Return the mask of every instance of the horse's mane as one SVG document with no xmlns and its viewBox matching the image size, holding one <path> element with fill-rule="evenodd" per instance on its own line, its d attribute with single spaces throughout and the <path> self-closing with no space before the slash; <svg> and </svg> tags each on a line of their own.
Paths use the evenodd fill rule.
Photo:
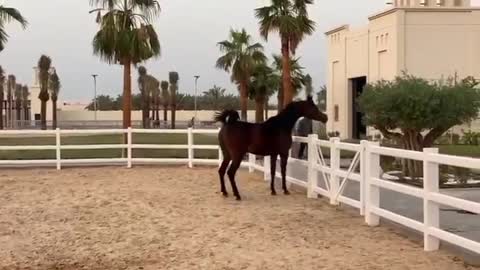
<svg viewBox="0 0 480 270">
<path fill-rule="evenodd" d="M 297 107 L 300 102 L 296 101 L 298 102 L 293 102 L 289 104 L 278 114 L 277 115 L 270 118 L 266 121 L 265 120 L 264 124 L 274 127 L 294 128 L 293 127 L 298 117 Z"/>
</svg>

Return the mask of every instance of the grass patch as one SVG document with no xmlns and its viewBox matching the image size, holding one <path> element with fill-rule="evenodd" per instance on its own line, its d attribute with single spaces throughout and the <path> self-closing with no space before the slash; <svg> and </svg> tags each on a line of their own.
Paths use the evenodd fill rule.
<svg viewBox="0 0 480 270">
<path fill-rule="evenodd" d="M 66 136 L 62 136 L 61 141 L 62 145 L 123 144 L 123 137 L 120 133 L 111 135 Z M 173 144 L 180 145 L 187 145 L 187 134 L 133 134 L 132 140 L 134 144 L 162 144 L 169 145 Z M 62 159 L 112 158 L 122 158 L 122 149 L 96 149 L 94 150 L 62 150 Z M 7 160 L 55 159 L 55 150 L 0 150 L 0 159 Z M 179 149 L 135 149 L 131 152 L 134 158 L 187 158 L 187 150 Z M 10 137 L 6 138 L 4 137 L 0 138 L 0 146 L 41 145 L 55 145 L 55 136 L 43 136 L 41 137 L 20 137 L 14 138 Z M 218 145 L 218 138 L 214 135 L 194 134 L 194 145 Z M 195 158 L 205 158 L 212 159 L 218 157 L 218 150 L 202 150 L 194 150 Z"/>
</svg>

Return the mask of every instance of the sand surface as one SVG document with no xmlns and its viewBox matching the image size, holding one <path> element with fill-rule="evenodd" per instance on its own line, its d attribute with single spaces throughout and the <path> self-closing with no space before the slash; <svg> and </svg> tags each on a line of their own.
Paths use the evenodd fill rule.
<svg viewBox="0 0 480 270">
<path fill-rule="evenodd" d="M 303 191 L 293 190 L 291 196 L 270 197 L 268 185 L 257 175 L 240 172 L 238 184 L 244 201 L 238 202 L 231 198 L 220 197 L 216 168 L 155 167 L 140 167 L 132 169 L 108 167 L 97 168 L 66 169 L 59 171 L 43 169 L 33 170 L 1 170 L 0 175 L 0 269 L 232 269 L 292 269 L 403 269 L 474 269 L 463 265 L 462 261 L 443 251 L 431 253 L 423 252 L 421 244 L 413 242 L 385 227 L 370 228 L 358 217 L 330 206 L 322 200 L 307 200 Z"/>
</svg>

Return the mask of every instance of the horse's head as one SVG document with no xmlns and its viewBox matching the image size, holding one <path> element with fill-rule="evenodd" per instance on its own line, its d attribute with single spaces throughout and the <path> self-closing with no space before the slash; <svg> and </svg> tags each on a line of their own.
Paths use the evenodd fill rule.
<svg viewBox="0 0 480 270">
<path fill-rule="evenodd" d="M 325 123 L 328 121 L 328 116 L 320 111 L 316 105 L 315 104 L 311 96 L 308 96 L 307 100 L 303 101 L 299 101 L 297 106 L 298 110 L 302 116 L 307 118 Z"/>
</svg>

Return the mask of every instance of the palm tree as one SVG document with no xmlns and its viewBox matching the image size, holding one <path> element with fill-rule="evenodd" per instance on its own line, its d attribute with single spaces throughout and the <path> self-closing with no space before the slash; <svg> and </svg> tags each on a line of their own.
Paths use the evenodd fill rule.
<svg viewBox="0 0 480 270">
<path fill-rule="evenodd" d="M 52 128 L 55 129 L 57 128 L 57 107 L 58 95 L 60 91 L 61 87 L 61 83 L 59 77 L 56 72 L 56 70 L 53 70 L 52 74 L 50 75 L 49 82 L 49 92 L 52 102 Z"/>
<path fill-rule="evenodd" d="M 16 79 L 15 75 L 10 75 L 8 76 L 7 87 L 7 109 L 6 107 L 7 113 L 6 112 L 7 117 L 7 121 L 6 126 L 8 127 L 12 127 L 12 118 L 13 112 L 12 114 L 13 106 L 13 92 L 16 86 Z"/>
<path fill-rule="evenodd" d="M 131 126 L 131 110 L 132 102 L 131 79 L 131 66 L 141 62 L 160 55 L 160 43 L 156 32 L 152 24 L 153 19 L 159 14 L 161 8 L 157 0 L 90 0 L 90 5 L 99 7 L 91 11 L 97 13 L 97 22 L 100 26 L 100 29 L 95 36 L 93 40 L 93 52 L 103 60 L 110 64 L 118 64 L 122 65 L 124 70 L 123 107 L 123 127 L 127 128 Z"/>
<path fill-rule="evenodd" d="M 178 90 L 179 73 L 175 72 L 169 72 L 170 93 L 171 114 L 171 128 L 175 130 L 176 114 L 176 110 L 177 102 L 176 98 Z"/>
<path fill-rule="evenodd" d="M 50 75 L 51 61 L 50 57 L 46 56 L 47 55 L 42 55 L 39 60 L 38 65 L 39 74 L 40 92 L 38 97 L 41 102 L 41 129 L 46 131 L 47 127 L 46 118 L 47 107 L 47 103 L 49 99 L 49 94 L 48 87 Z"/>
<path fill-rule="evenodd" d="M 29 89 L 27 85 L 24 85 L 22 88 L 22 97 L 24 113 L 24 117 L 25 123 L 30 120 L 29 109 L 29 95 L 30 97 Z"/>
<path fill-rule="evenodd" d="M 295 54 L 297 48 L 300 42 L 304 39 L 306 35 L 312 35 L 315 29 L 315 22 L 309 19 L 307 5 L 313 4 L 314 0 L 271 0 L 271 5 L 259 8 L 255 10 L 255 15 L 259 21 L 261 35 L 267 40 L 270 33 L 273 32 L 279 33 L 281 44 L 282 64 L 282 81 L 284 92 L 284 97 L 283 104 L 284 106 L 292 102 L 294 95 L 290 67 L 290 53 Z"/>
<path fill-rule="evenodd" d="M 22 103 L 23 105 L 22 96 L 23 98 L 22 91 L 22 85 L 20 84 L 16 84 L 14 93 L 15 103 L 15 126 L 17 126 L 20 124 L 22 109 Z"/>
<path fill-rule="evenodd" d="M 218 107 L 220 99 L 225 95 L 226 89 L 223 88 L 215 85 L 212 88 L 207 91 L 206 91 L 203 93 L 204 95 L 207 99 L 212 101 L 214 110 L 218 110 Z"/>
<path fill-rule="evenodd" d="M 146 88 L 146 84 L 147 70 L 144 66 L 140 66 L 138 69 L 138 82 L 139 90 L 141 94 L 142 98 L 142 124 L 143 128 L 149 128 L 150 124 L 149 117 L 150 93 Z"/>
<path fill-rule="evenodd" d="M 161 90 L 162 101 L 164 113 L 163 121 L 167 122 L 168 118 L 168 108 L 170 100 L 169 86 L 169 82 L 167 81 L 163 81 L 161 82 L 161 86 L 162 92 Z M 157 120 L 159 120 L 158 113 L 159 109 L 158 111 L 160 100 L 161 99 L 157 99 Z"/>
<path fill-rule="evenodd" d="M 1 131 L 4 127 L 4 123 L 3 119 L 4 119 L 3 113 L 4 109 L 4 85 L 6 81 L 5 73 L 2 66 L 0 66 L 0 129 Z"/>
<path fill-rule="evenodd" d="M 154 106 L 157 104 L 156 100 L 159 94 L 160 90 L 159 91 L 160 83 L 155 77 L 154 77 L 150 75 L 146 75 L 145 80 L 145 87 L 144 92 L 145 90 L 145 95 L 150 96 L 148 97 L 153 96 L 154 101 L 155 103 L 153 108 L 158 108 L 158 106 Z M 149 113 L 148 103 L 146 104 L 147 106 L 146 110 L 147 122 Z M 157 114 L 157 119 L 153 119 L 158 121 L 158 112 Z M 156 126 L 157 122 L 157 121 L 153 122 Z M 150 98 L 147 99 L 150 100 Z"/>
<path fill-rule="evenodd" d="M 232 82 L 236 82 L 238 84 L 240 92 L 240 103 L 242 120 L 247 120 L 248 88 L 248 83 L 250 79 L 250 76 L 255 66 L 260 63 L 265 62 L 266 58 L 263 52 L 263 46 L 259 43 L 252 44 L 252 37 L 243 29 L 240 31 L 236 31 L 232 29 L 229 35 L 229 39 L 218 43 L 220 50 L 224 55 L 217 59 L 216 67 L 231 73 L 231 78 Z"/>
<path fill-rule="evenodd" d="M 290 69 L 290 75 L 289 75 L 293 92 L 293 96 L 297 95 L 300 90 L 305 84 L 305 76 L 303 72 L 303 68 L 299 62 L 300 58 L 291 58 L 289 62 Z M 275 73 L 280 80 L 282 75 L 283 69 L 283 58 L 279 55 L 273 55 L 273 69 L 277 72 Z M 279 85 L 277 94 L 278 104 L 278 113 L 284 108 L 284 96 L 285 92 L 283 88 L 284 86 L 282 81 Z"/>
<path fill-rule="evenodd" d="M 265 64 L 259 64 L 253 71 L 249 85 L 249 92 L 250 98 L 255 101 L 255 105 L 256 115 L 255 119 L 258 124 L 264 121 L 264 116 L 265 104 L 267 104 L 267 110 L 268 108 L 268 99 L 274 91 L 278 88 L 279 82 L 278 77 L 273 74 L 273 70 Z"/>
<path fill-rule="evenodd" d="M 15 21 L 21 24 L 21 25 L 24 29 L 26 28 L 28 24 L 27 20 L 23 17 L 19 11 L 13 8 L 6 7 L 2 5 L 0 5 L 0 51 L 3 51 L 4 48 L 7 41 L 8 41 L 8 37 L 9 37 L 4 28 L 6 24 L 12 21 Z"/>
</svg>

